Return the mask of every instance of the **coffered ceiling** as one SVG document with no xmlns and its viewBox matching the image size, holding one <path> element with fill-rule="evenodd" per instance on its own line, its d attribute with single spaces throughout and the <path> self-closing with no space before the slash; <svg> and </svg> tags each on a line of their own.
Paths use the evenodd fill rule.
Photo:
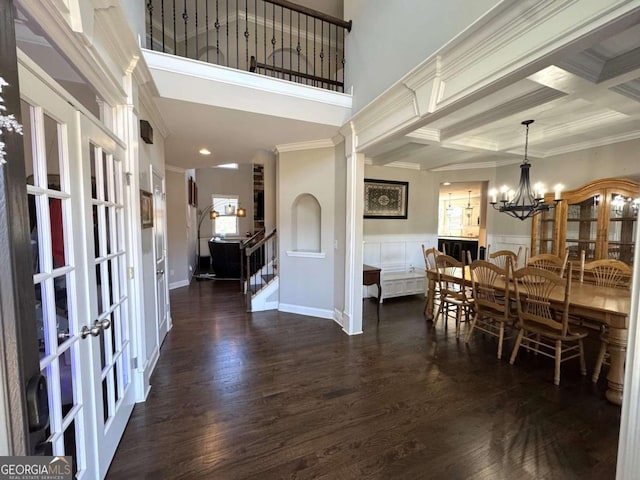
<svg viewBox="0 0 640 480">
<path fill-rule="evenodd" d="M 426 170 L 440 170 L 490 166 L 519 162 L 523 156 L 525 130 L 521 122 L 528 119 L 536 120 L 530 129 L 529 156 L 541 158 L 603 145 L 640 138 L 640 22 L 632 26 L 544 67 L 538 71 L 468 105 L 431 121 L 410 133 L 378 146 L 368 153 L 374 165 L 409 165 Z"/>
</svg>

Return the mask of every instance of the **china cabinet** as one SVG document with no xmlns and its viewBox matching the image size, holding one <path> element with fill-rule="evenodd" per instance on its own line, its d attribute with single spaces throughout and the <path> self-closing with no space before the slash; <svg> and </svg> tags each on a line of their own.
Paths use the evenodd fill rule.
<svg viewBox="0 0 640 480">
<path fill-rule="evenodd" d="M 552 209 L 534 216 L 531 243 L 531 254 L 550 253 L 563 257 L 569 251 L 569 260 L 578 261 L 584 249 L 586 261 L 609 258 L 621 260 L 627 264 L 632 265 L 640 192 L 640 183 L 627 179 L 604 179 L 593 182 L 571 191 L 563 192 L 561 201 Z M 545 201 L 553 204 L 554 193 L 545 196 Z"/>
</svg>

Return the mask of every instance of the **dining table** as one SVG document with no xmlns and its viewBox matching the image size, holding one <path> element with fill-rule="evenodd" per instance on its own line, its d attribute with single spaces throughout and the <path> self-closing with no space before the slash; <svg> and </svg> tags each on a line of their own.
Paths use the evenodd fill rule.
<svg viewBox="0 0 640 480">
<path fill-rule="evenodd" d="M 569 297 L 569 314 L 589 320 L 606 326 L 610 367 L 607 378 L 608 388 L 605 394 L 608 401 L 617 405 L 621 405 L 623 392 L 624 368 L 627 343 L 629 314 L 630 308 L 630 291 L 626 289 L 599 286 L 589 283 L 576 281 L 571 282 Z M 434 298 L 437 276 L 437 271 L 433 269 L 427 271 L 428 285 L 426 315 L 428 320 L 433 321 L 434 317 Z M 456 269 L 449 272 L 445 271 L 443 274 L 454 278 L 466 285 L 471 285 L 470 271 L 467 266 L 464 271 L 464 280 L 461 269 Z M 563 307 L 564 290 L 560 288 L 555 288 L 551 295 L 551 300 L 557 310 Z M 510 281 L 510 290 L 515 288 Z"/>
</svg>

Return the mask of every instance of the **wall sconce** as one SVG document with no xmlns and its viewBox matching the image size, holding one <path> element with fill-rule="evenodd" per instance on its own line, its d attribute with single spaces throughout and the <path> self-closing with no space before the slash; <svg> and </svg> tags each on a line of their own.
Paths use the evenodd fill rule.
<svg viewBox="0 0 640 480">
<path fill-rule="evenodd" d="M 246 209 L 242 207 L 238 207 L 237 211 L 236 212 L 237 217 L 246 217 Z"/>
</svg>

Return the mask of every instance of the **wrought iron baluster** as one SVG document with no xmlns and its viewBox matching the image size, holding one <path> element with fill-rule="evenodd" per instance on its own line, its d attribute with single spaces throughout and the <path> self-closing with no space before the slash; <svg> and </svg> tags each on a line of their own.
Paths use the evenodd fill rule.
<svg viewBox="0 0 640 480">
<path fill-rule="evenodd" d="M 272 47 L 272 66 L 275 67 L 275 47 L 276 43 L 275 28 L 275 5 L 272 5 L 272 41 L 271 39 Z M 273 77 L 275 73 L 275 69 L 274 68 L 272 75 Z"/>
<path fill-rule="evenodd" d="M 344 28 L 342 32 L 343 36 L 343 41 L 342 46 L 343 44 L 342 55 L 342 92 L 344 93 L 345 73 L 345 56 L 344 58 L 345 50 L 345 30 Z"/>
<path fill-rule="evenodd" d="M 309 16 L 305 15 L 305 49 L 306 63 L 305 72 L 308 76 L 309 59 L 308 36 L 308 20 Z M 304 82 L 307 84 L 309 83 L 308 79 Z"/>
<path fill-rule="evenodd" d="M 250 0 L 245 0 L 245 30 L 244 34 L 245 38 L 245 46 L 246 58 L 245 69 L 248 70 L 249 66 L 249 40 L 248 17 L 248 1 Z"/>
<path fill-rule="evenodd" d="M 177 48 L 177 35 L 176 24 L 177 26 L 176 19 L 176 0 L 173 0 L 173 36 L 174 44 L 173 53 L 174 55 L 178 55 Z"/>
<path fill-rule="evenodd" d="M 313 57 L 314 58 L 313 63 L 313 75 L 315 78 L 316 74 L 316 49 L 317 41 L 316 24 L 316 20 L 314 17 L 313 22 L 313 37 L 314 43 L 313 41 L 314 46 Z M 316 80 L 314 79 L 312 83 L 313 86 L 316 86 Z"/>
<path fill-rule="evenodd" d="M 205 0 L 205 20 L 206 42 L 206 61 L 209 62 L 209 1 Z"/>
<path fill-rule="evenodd" d="M 281 67 L 284 68 L 284 9 L 285 8 L 281 7 L 281 23 L 280 27 L 281 31 Z M 284 73 L 282 73 L 281 78 L 284 79 L 285 77 Z"/>
<path fill-rule="evenodd" d="M 266 66 L 267 62 L 267 29 L 266 25 L 267 17 L 267 13 L 266 2 L 263 2 L 264 11 L 263 12 L 263 25 L 264 43 L 263 41 L 264 54 L 263 61 Z"/>
<path fill-rule="evenodd" d="M 229 45 L 229 0 L 226 0 L 226 66 L 230 66 Z"/>
<path fill-rule="evenodd" d="M 328 24 L 328 30 L 329 28 L 328 35 L 328 77 L 326 77 L 330 80 L 332 79 L 331 76 L 331 24 Z M 327 83 L 328 89 L 332 89 L 332 87 L 331 83 Z"/>
<path fill-rule="evenodd" d="M 194 57 L 196 60 L 199 59 L 199 38 L 198 25 L 198 0 L 195 0 L 195 57 Z"/>
<path fill-rule="evenodd" d="M 292 29 L 293 31 L 292 24 L 292 10 L 289 10 L 289 33 L 290 31 L 289 40 L 289 67 L 290 71 L 293 69 L 292 62 Z M 292 80 L 292 76 L 291 71 L 289 74 L 289 78 L 290 82 Z"/>
<path fill-rule="evenodd" d="M 183 4 L 184 6 L 182 17 L 184 21 L 184 56 L 187 57 L 188 55 L 188 35 L 187 37 L 188 21 L 187 2 L 188 1 L 184 0 Z"/>
<path fill-rule="evenodd" d="M 257 13 L 257 0 L 254 0 L 254 33 L 255 53 L 256 60 L 258 56 L 258 33 L 257 26 L 258 22 Z"/>
<path fill-rule="evenodd" d="M 336 47 L 335 58 L 335 67 L 336 81 L 338 81 L 338 56 L 339 52 L 338 45 L 338 32 L 339 30 L 337 24 L 336 26 L 336 30 L 335 43 Z M 336 84 L 335 90 L 337 91 L 338 90 L 338 86 Z"/>
<path fill-rule="evenodd" d="M 241 0 L 235 0 L 235 10 L 236 10 L 235 14 L 236 22 L 235 20 L 236 30 L 236 37 L 235 41 L 236 49 L 236 69 L 240 69 L 239 62 L 239 21 L 240 23 L 239 16 L 239 1 Z"/>
<path fill-rule="evenodd" d="M 165 17 L 164 0 L 161 0 L 161 12 L 162 28 L 161 26 L 162 34 L 162 52 L 166 54 L 165 41 Z"/>
<path fill-rule="evenodd" d="M 154 51 L 153 44 L 153 5 L 151 0 L 149 0 L 146 6 L 149 13 L 149 35 L 150 49 Z"/>
<path fill-rule="evenodd" d="M 214 26 L 216 30 L 216 64 L 220 64 L 219 56 L 220 52 L 219 43 L 219 32 L 220 28 L 219 17 L 219 0 L 216 0 L 216 20 Z"/>
<path fill-rule="evenodd" d="M 300 70 L 300 54 L 301 50 L 300 39 L 300 14 L 301 13 L 297 12 L 297 45 L 296 49 L 297 53 L 297 71 L 299 74 Z M 297 77 L 297 81 L 300 81 L 300 77 Z"/>
</svg>

